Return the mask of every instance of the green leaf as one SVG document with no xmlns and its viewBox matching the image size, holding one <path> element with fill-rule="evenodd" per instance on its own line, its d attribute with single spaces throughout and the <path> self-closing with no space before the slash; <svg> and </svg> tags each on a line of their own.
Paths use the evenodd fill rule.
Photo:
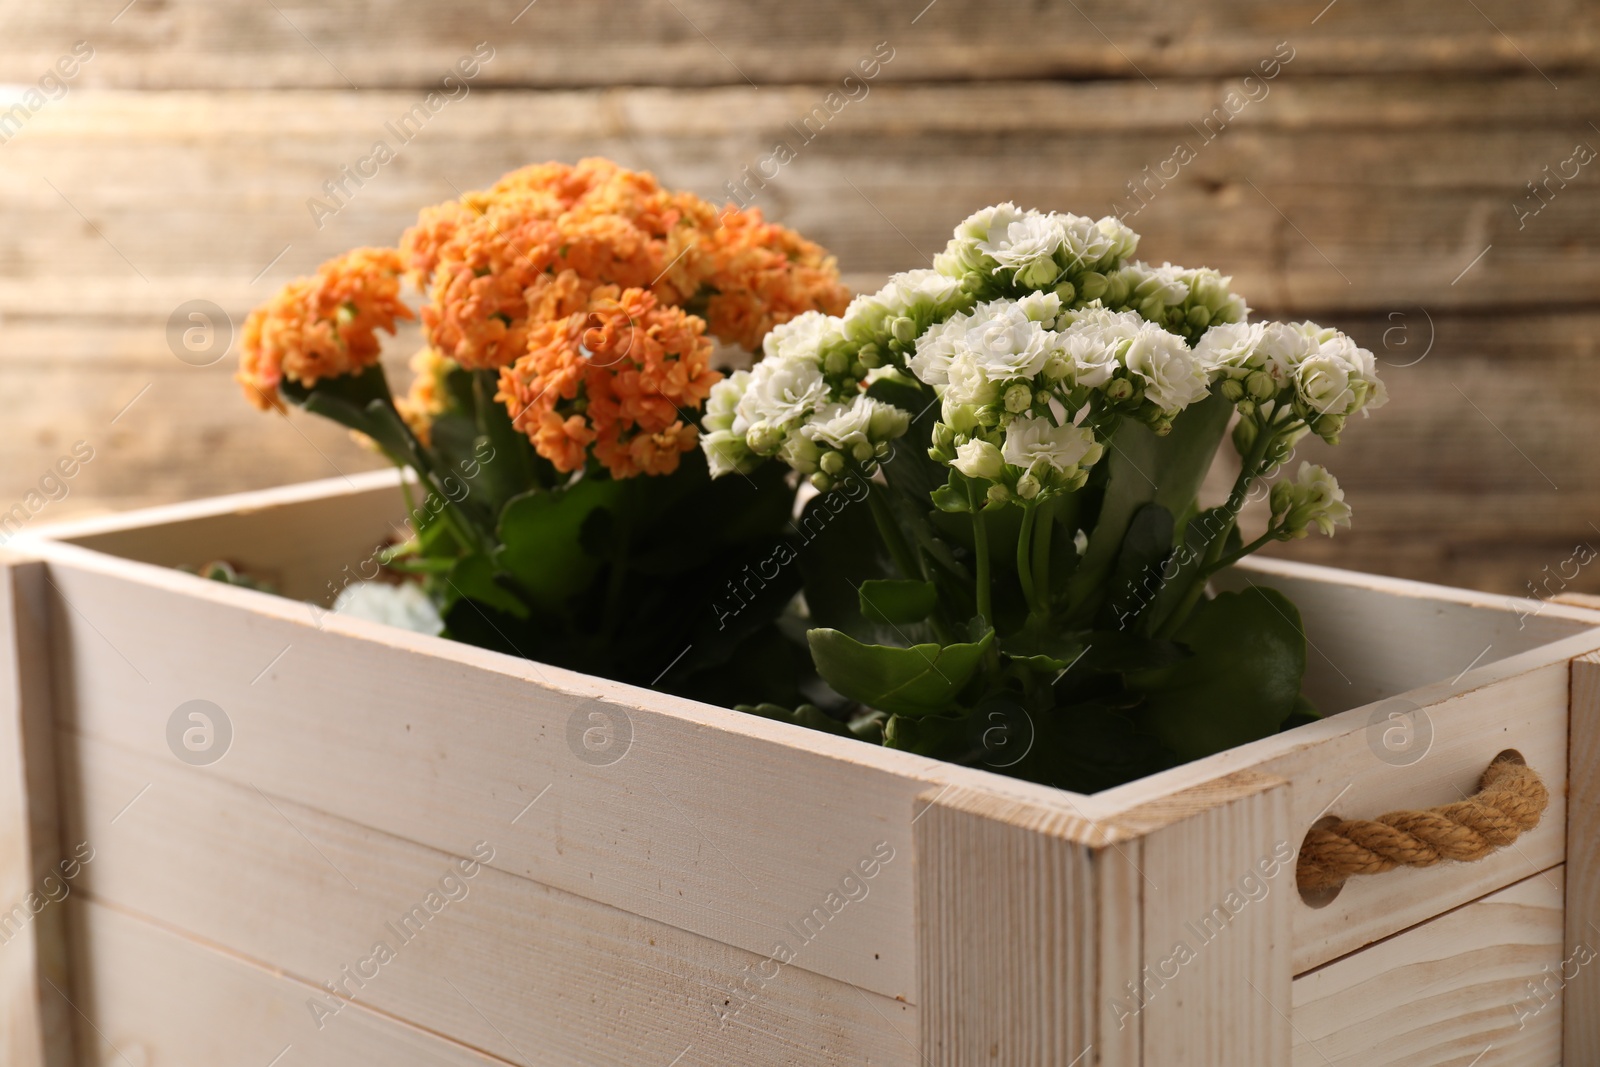
<svg viewBox="0 0 1600 1067">
<path fill-rule="evenodd" d="M 1146 609 L 1163 586 L 1161 566 L 1172 552 L 1174 521 L 1171 512 L 1160 504 L 1149 503 L 1142 506 L 1133 517 L 1109 580 L 1109 614 L 1119 627 L 1129 626 Z"/>
<path fill-rule="evenodd" d="M 1166 669 L 1126 675 L 1128 688 L 1146 695 L 1141 718 L 1147 730 L 1182 761 L 1196 759 L 1273 734 L 1297 707 L 1306 661 L 1306 642 L 1296 607 L 1276 590 L 1255 586 L 1239 593 L 1224 593 L 1198 607 L 1174 637 L 1193 652 L 1193 657 Z"/>
<path fill-rule="evenodd" d="M 869 620 L 893 625 L 914 623 L 926 619 L 937 607 L 937 589 L 932 582 L 898 579 L 875 579 L 862 582 L 858 590 L 860 609 L 863 616 Z"/>
<path fill-rule="evenodd" d="M 552 491 L 536 490 L 517 497 L 508 502 L 500 517 L 499 536 L 502 543 L 495 554 L 494 564 L 513 575 L 539 606 L 551 610 L 561 610 L 569 598 L 589 587 L 603 563 L 584 550 L 583 528 L 593 512 L 614 503 L 619 493 L 618 482 L 587 477 L 569 487 Z"/>
<path fill-rule="evenodd" d="M 496 581 L 496 569 L 486 556 L 474 554 L 460 559 L 450 569 L 447 580 L 447 603 L 460 598 L 468 598 L 520 619 L 529 618 L 529 608 L 519 598 Z"/>
<path fill-rule="evenodd" d="M 954 709 L 958 695 L 977 670 L 995 635 L 991 629 L 979 642 L 941 646 L 930 642 L 906 648 L 863 644 L 836 630 L 820 629 L 809 631 L 807 635 L 814 662 L 821 677 L 841 695 L 890 714 L 916 716 Z"/>
<path fill-rule="evenodd" d="M 1234 406 L 1216 394 L 1179 413 L 1168 436 L 1158 436 L 1141 424 L 1125 420 L 1114 433 L 1107 461 L 1108 477 L 1105 494 L 1086 552 L 1071 587 L 1074 603 L 1092 599 L 1096 587 L 1110 571 L 1136 512 L 1147 503 L 1157 503 L 1174 515 L 1188 514 L 1224 435 Z"/>
</svg>

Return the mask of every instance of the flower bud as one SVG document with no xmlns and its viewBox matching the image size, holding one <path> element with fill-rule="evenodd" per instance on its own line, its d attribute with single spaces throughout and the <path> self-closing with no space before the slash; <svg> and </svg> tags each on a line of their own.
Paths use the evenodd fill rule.
<svg viewBox="0 0 1600 1067">
<path fill-rule="evenodd" d="M 1272 486 L 1270 494 L 1270 500 L 1271 512 L 1273 516 L 1280 516 L 1287 512 L 1292 506 L 1294 501 L 1294 488 L 1292 482 L 1283 479 Z"/>
<path fill-rule="evenodd" d="M 1004 406 L 1007 411 L 1016 414 L 1027 410 L 1031 407 L 1033 400 L 1033 391 L 1030 386 L 1024 383 L 1016 383 L 1008 387 L 1004 395 Z"/>
<path fill-rule="evenodd" d="M 992 484 L 989 488 L 986 495 L 989 501 L 996 504 L 1003 504 L 1009 502 L 1012 496 L 1009 490 L 1003 484 Z"/>
<path fill-rule="evenodd" d="M 1278 386 L 1270 374 L 1265 371 L 1254 371 L 1246 378 L 1246 389 L 1255 400 L 1266 400 L 1275 396 L 1278 391 Z"/>
<path fill-rule="evenodd" d="M 1245 387 L 1238 379 L 1226 378 L 1220 384 L 1220 392 L 1224 399 L 1232 403 L 1242 400 L 1245 395 Z"/>
<path fill-rule="evenodd" d="M 1162 416 L 1150 421 L 1149 426 L 1153 433 L 1158 436 L 1167 436 L 1171 432 L 1173 423 L 1171 418 Z"/>
<path fill-rule="evenodd" d="M 1105 275 L 1095 272 L 1087 272 L 1080 277 L 1078 281 L 1079 293 L 1083 300 L 1091 301 L 1100 297 L 1104 294 L 1108 286 L 1108 281 Z"/>
<path fill-rule="evenodd" d="M 1016 493 L 1025 500 L 1031 500 L 1037 497 L 1042 488 L 1041 481 L 1029 472 L 1017 480 Z"/>
<path fill-rule="evenodd" d="M 909 317 L 901 316 L 894 320 L 891 327 L 891 332 L 894 339 L 902 344 L 908 345 L 915 340 L 918 332 L 916 322 Z"/>
<path fill-rule="evenodd" d="M 762 420 L 751 426 L 746 434 L 746 442 L 751 451 L 764 455 L 769 455 L 778 449 L 785 436 L 780 428 L 774 426 Z"/>
<path fill-rule="evenodd" d="M 823 367 L 826 373 L 832 375 L 843 374 L 849 367 L 850 362 L 847 356 L 841 351 L 836 350 L 828 353 L 824 358 Z"/>
<path fill-rule="evenodd" d="M 1209 326 L 1212 317 L 1209 309 L 1203 306 L 1194 306 L 1189 309 L 1186 317 L 1188 325 L 1195 328 L 1203 329 Z"/>
<path fill-rule="evenodd" d="M 1133 384 L 1129 379 L 1117 377 L 1110 380 L 1106 385 L 1104 391 L 1108 398 L 1119 401 L 1130 399 L 1136 390 Z"/>
<path fill-rule="evenodd" d="M 822 472 L 828 475 L 836 475 L 842 472 L 846 465 L 846 459 L 841 452 L 834 450 L 823 453 L 819 461 L 819 466 Z"/>
<path fill-rule="evenodd" d="M 1072 283 L 1063 281 L 1055 287 L 1054 292 L 1061 301 L 1063 307 L 1068 306 L 1073 302 L 1077 294 L 1076 290 Z"/>
<path fill-rule="evenodd" d="M 1016 279 L 1018 283 L 1028 288 L 1038 290 L 1051 286 L 1061 272 L 1052 259 L 1038 261 L 1019 271 Z"/>
<path fill-rule="evenodd" d="M 810 481 L 813 486 L 820 491 L 825 492 L 829 490 L 833 485 L 833 481 L 825 472 L 819 471 L 811 475 Z"/>
<path fill-rule="evenodd" d="M 1248 455 L 1254 446 L 1260 429 L 1252 418 L 1244 418 L 1237 423 L 1233 431 L 1232 438 L 1237 452 L 1242 456 Z"/>
<path fill-rule="evenodd" d="M 992 481 L 1000 477 L 1004 468 L 1004 462 L 1000 450 L 994 445 L 978 437 L 962 443 L 956 451 L 956 456 L 950 465 L 967 477 Z"/>
<path fill-rule="evenodd" d="M 865 377 L 869 368 L 858 360 L 850 366 L 850 375 L 857 380 Z"/>
<path fill-rule="evenodd" d="M 872 459 L 874 454 L 873 446 L 870 442 L 864 441 L 858 441 L 852 447 L 851 452 L 854 458 L 859 462 L 864 463 Z"/>
<path fill-rule="evenodd" d="M 1238 402 L 1236 408 L 1240 415 L 1247 419 L 1253 417 L 1256 412 L 1256 405 L 1254 401 L 1246 399 Z"/>
<path fill-rule="evenodd" d="M 1315 433 L 1331 443 L 1335 442 L 1345 423 L 1345 418 L 1340 415 L 1324 415 L 1316 418 L 1312 427 Z"/>
<path fill-rule="evenodd" d="M 856 391 L 859 385 L 858 381 L 854 378 L 846 377 L 840 383 L 841 392 L 847 395 Z"/>
<path fill-rule="evenodd" d="M 857 353 L 856 361 L 869 369 L 877 367 L 882 364 L 882 356 L 877 344 L 867 343 L 862 346 Z"/>
</svg>

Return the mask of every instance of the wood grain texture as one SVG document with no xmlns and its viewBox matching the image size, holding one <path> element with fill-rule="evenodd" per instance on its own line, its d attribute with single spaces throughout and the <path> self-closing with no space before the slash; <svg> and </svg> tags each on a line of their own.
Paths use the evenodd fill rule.
<svg viewBox="0 0 1600 1067">
<path fill-rule="evenodd" d="M 1120 1066 L 1138 1064 L 1138 1025 L 1125 1026 L 1098 1007 L 1110 994 L 1106 985 L 1139 942 L 1138 895 L 1108 840 L 1087 820 L 1011 802 L 975 791 L 948 788 L 920 795 L 914 822 L 918 877 L 917 931 L 922 1055 L 930 1067 L 1006 1064 L 1021 1067 L 1090 1063 Z M 1107 945 L 1117 946 L 1109 960 L 1101 957 Z"/>
<path fill-rule="evenodd" d="M 58 866 L 67 851 L 62 848 L 48 659 L 44 564 L 0 550 L 0 1060 L 15 1067 L 71 1067 L 74 1061 L 70 1012 L 58 991 L 71 988 L 60 900 L 65 891 Z"/>
<path fill-rule="evenodd" d="M 80 887 L 91 897 L 284 973 L 307 986 L 297 1007 L 308 1016 L 318 1004 L 324 1031 L 344 1026 L 344 1008 L 309 988 L 331 980 L 353 996 L 354 1003 L 510 1060 L 570 1067 L 603 1063 L 670 1064 L 879 1064 L 909 1067 L 916 1063 L 917 1008 L 907 1003 L 819 977 L 803 967 L 812 950 L 790 921 L 818 942 L 861 937 L 874 925 L 878 878 L 855 875 L 838 915 L 771 915 L 767 950 L 751 953 L 475 863 L 499 844 L 505 820 L 487 820 L 451 854 L 428 849 L 226 781 L 164 756 L 139 755 L 71 733 L 62 740 L 75 774 L 68 794 L 74 830 L 97 844 Z M 768 962 L 779 940 L 795 952 L 791 964 Z M 539 820 L 554 791 L 518 821 Z M 379 941 L 393 953 L 388 961 L 372 962 Z M 913 857 L 899 854 L 887 864 L 912 865 Z"/>
<path fill-rule="evenodd" d="M 1293 980 L 1295 1040 L 1291 1064 L 1297 1067 L 1551 1067 L 1591 1062 L 1561 1055 L 1561 1017 L 1567 1012 L 1558 993 L 1542 987 L 1562 961 L 1562 870 L 1558 866 Z"/>
<path fill-rule="evenodd" d="M 1563 1054 L 1565 1064 L 1600 1063 L 1600 959 L 1595 958 L 1600 949 L 1600 654 L 1577 658 L 1572 665 L 1572 703 L 1569 760 L 1568 837 L 1565 891 L 1565 935 L 1562 957 L 1585 961 L 1574 975 L 1570 969 L 1563 971 Z"/>
<path fill-rule="evenodd" d="M 554 86 L 621 84 L 771 84 L 843 76 L 870 44 L 887 38 L 906 50 L 895 79 L 976 79 L 1117 77 L 1157 82 L 1171 75 L 1232 75 L 1249 69 L 1286 37 L 1306 49 L 1305 68 L 1321 73 L 1360 71 L 1548 71 L 1552 76 L 1592 62 L 1600 27 L 1591 8 L 1570 0 L 1520 7 L 1508 0 L 1481 0 L 1481 12 L 1436 0 L 1396 8 L 1371 0 L 1346 0 L 1331 12 L 1321 3 L 1207 2 L 1180 9 L 1147 0 L 1122 5 L 1100 0 L 1007 8 L 1002 30 L 981 0 L 942 0 L 936 5 L 863 5 L 837 0 L 799 7 L 773 3 L 744 6 L 727 0 L 656 0 L 569 5 L 508 0 L 477 0 L 452 6 L 449 20 L 421 0 L 393 4 L 367 0 L 330 7 L 295 1 L 264 9 L 241 0 L 142 2 L 123 14 L 112 0 L 57 9 L 10 0 L 0 10 L 12 32 L 0 54 L 4 81 L 32 81 L 74 40 L 88 38 L 99 50 L 82 79 L 92 84 L 148 88 L 272 86 L 337 88 L 433 85 L 479 41 L 493 42 L 498 55 L 481 77 L 492 84 Z"/>
<path fill-rule="evenodd" d="M 354 1004 L 319 1030 L 304 1004 L 315 988 L 213 946 L 206 946 L 164 928 L 81 897 L 70 902 L 69 912 L 76 952 L 74 971 L 82 977 L 73 1002 L 84 1066 L 202 1064 L 208 1067 L 262 1067 L 280 1056 L 280 1063 L 322 1067 L 348 1067 L 352 1064 L 383 1064 L 391 1067 L 504 1067 L 522 1060 L 488 1054 L 444 1039 Z M 251 1005 L 249 1013 L 238 1012 L 239 1005 Z"/>
<path fill-rule="evenodd" d="M 1118 820 L 1121 826 L 1136 818 L 1151 820 L 1160 812 L 1188 813 L 1139 839 L 1141 880 L 1143 967 L 1111 990 L 1118 1015 L 1136 1014 L 1141 1027 L 1144 1067 L 1204 1067 L 1215 1064 L 1284 1063 L 1290 1048 L 1291 915 L 1294 897 L 1289 786 L 1282 778 L 1243 774 L 1171 796 Z"/>
<path fill-rule="evenodd" d="M 1353 531 L 1284 548 L 1298 558 L 1530 595 L 1592 530 L 1600 489 L 1582 430 L 1599 400 L 1593 378 L 1600 189 L 1587 167 L 1523 226 L 1512 207 L 1584 137 L 1600 145 L 1584 106 L 1600 85 L 1587 68 L 1561 73 L 1558 93 L 1533 69 L 1500 74 L 1303 76 L 1316 49 L 1309 40 L 1280 76 L 1210 142 L 1195 131 L 1236 86 L 1237 76 L 1115 80 L 894 83 L 888 75 L 915 54 L 906 44 L 870 88 L 803 144 L 793 127 L 827 96 L 829 81 L 764 86 L 476 91 L 447 107 L 318 229 L 307 205 L 421 96 L 417 91 L 133 92 L 80 89 L 42 109 L 4 148 L 0 195 L 0 368 L 16 418 L 0 450 L 0 511 L 24 497 L 73 441 L 88 441 L 97 456 L 35 520 L 355 473 L 380 463 L 319 418 L 260 418 L 239 399 L 228 354 L 206 368 L 182 364 L 169 349 L 167 319 L 185 300 L 213 300 L 235 324 L 276 286 L 347 246 L 392 242 L 419 209 L 530 160 L 604 153 L 717 199 L 786 139 L 799 155 L 753 196 L 755 204 L 830 246 L 860 288 L 933 252 L 965 213 L 1000 198 L 1092 213 L 1132 207 L 1128 186 L 1191 141 L 1198 156 L 1129 220 L 1144 234 L 1143 256 L 1219 266 L 1264 314 L 1314 317 L 1344 328 L 1382 358 L 1395 401 L 1349 429 L 1339 450 L 1302 449 L 1337 472 L 1357 513 Z M 229 17 L 178 4 L 165 11 L 164 43 L 204 38 Z M 1365 27 L 1455 23 L 1460 13 L 1388 14 Z M 1314 29 L 1360 28 L 1343 0 Z M 391 345 L 395 380 L 418 341 L 408 330 Z M 1600 591 L 1600 572 L 1583 571 L 1569 587 Z M 941 0 L 915 28 L 926 29 L 955 0 Z M 142 0 L 117 25 L 145 15 Z"/>
</svg>

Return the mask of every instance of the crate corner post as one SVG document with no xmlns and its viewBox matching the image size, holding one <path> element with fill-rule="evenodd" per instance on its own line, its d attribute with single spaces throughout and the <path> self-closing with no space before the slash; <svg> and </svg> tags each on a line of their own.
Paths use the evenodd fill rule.
<svg viewBox="0 0 1600 1067">
<path fill-rule="evenodd" d="M 44 563 L 0 549 L 0 1024 L 0 1059 L 12 1067 L 70 1067 L 73 1062 L 71 1009 L 64 996 L 69 982 L 66 932 L 61 907 L 33 908 L 42 878 L 56 866 L 60 849 L 55 733 L 51 704 Z"/>
</svg>

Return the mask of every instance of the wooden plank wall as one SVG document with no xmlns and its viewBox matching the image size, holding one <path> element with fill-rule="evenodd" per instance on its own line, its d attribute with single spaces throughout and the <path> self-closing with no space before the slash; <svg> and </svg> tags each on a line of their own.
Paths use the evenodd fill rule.
<svg viewBox="0 0 1600 1067">
<path fill-rule="evenodd" d="M 50 5 L 0 0 L 0 83 L 28 112 L 0 146 L 0 390 L 10 416 L 0 442 L 0 512 L 24 497 L 80 439 L 95 451 L 34 521 L 353 472 L 374 463 L 331 425 L 257 417 L 230 384 L 232 355 L 198 368 L 173 356 L 167 322 L 185 301 L 211 300 L 236 322 L 276 286 L 347 246 L 391 242 L 419 206 L 483 184 L 521 162 L 603 153 L 714 198 L 787 141 L 796 153 L 754 201 L 833 248 L 850 278 L 865 287 L 930 255 L 967 211 L 1003 198 L 1086 214 L 1128 208 L 1146 257 L 1228 270 L 1262 314 L 1312 317 L 1347 329 L 1385 360 L 1394 403 L 1351 431 L 1331 462 L 1356 510 L 1355 530 L 1288 550 L 1297 558 L 1502 591 L 1600 590 L 1600 570 L 1569 562 L 1579 542 L 1600 543 L 1600 472 L 1590 460 L 1600 377 L 1588 372 L 1600 319 L 1600 186 L 1595 96 L 1600 87 L 1600 9 L 1582 0 L 1137 2 L 1058 0 L 1000 6 L 980 0 L 739 5 L 722 0 L 477 0 L 444 8 L 419 0 L 259 4 L 236 0 L 88 0 Z M 482 41 L 494 56 L 336 215 L 315 223 L 306 202 L 359 158 Z M 60 99 L 25 96 L 80 40 L 80 60 Z M 809 142 L 795 128 L 833 93 L 836 109 Z M 869 82 L 843 79 L 873 53 L 888 58 Z"/>
</svg>

